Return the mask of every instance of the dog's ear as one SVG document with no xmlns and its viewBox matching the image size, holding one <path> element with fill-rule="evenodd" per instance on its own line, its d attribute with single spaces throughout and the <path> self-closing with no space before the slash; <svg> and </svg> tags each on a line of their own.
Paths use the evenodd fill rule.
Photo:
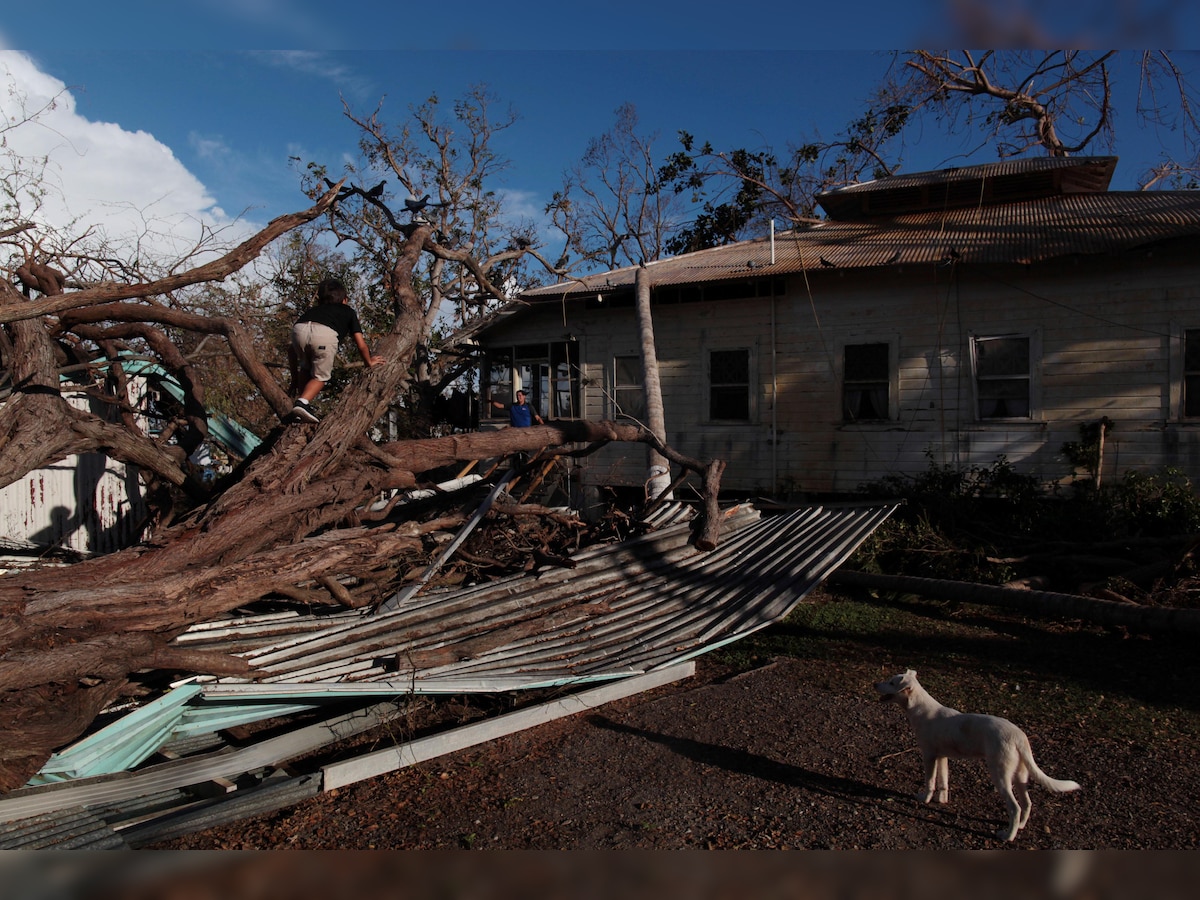
<svg viewBox="0 0 1200 900">
<path fill-rule="evenodd" d="M 908 678 L 916 678 L 917 674 L 916 670 L 908 669 L 905 674 Z"/>
</svg>

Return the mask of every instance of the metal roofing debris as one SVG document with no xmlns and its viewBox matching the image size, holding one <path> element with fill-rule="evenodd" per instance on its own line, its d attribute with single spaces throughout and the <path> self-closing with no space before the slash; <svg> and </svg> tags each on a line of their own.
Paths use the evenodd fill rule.
<svg viewBox="0 0 1200 900">
<path fill-rule="evenodd" d="M 185 790 L 170 816 L 193 804 L 196 786 L 223 779 L 259 778 L 283 762 L 373 727 L 402 712 L 401 702 L 383 702 L 235 750 L 226 748 L 143 767 L 150 756 L 199 733 L 319 708 L 328 701 L 408 700 L 419 694 L 464 694 L 607 683 L 587 694 L 600 703 L 690 671 L 691 660 L 781 619 L 849 556 L 895 510 L 895 505 L 814 506 L 770 517 L 744 506 L 728 511 L 720 547 L 706 554 L 692 547 L 685 505 L 673 504 L 655 514 L 665 527 L 622 544 L 593 547 L 575 556 L 575 569 L 555 569 L 447 592 L 415 596 L 389 612 L 249 614 L 197 625 L 175 640 L 182 646 L 239 654 L 258 672 L 258 679 L 195 677 L 56 754 L 31 785 L 0 798 L 0 823 L 67 808 L 96 808 Z M 397 767 L 418 752 L 449 752 L 465 735 L 425 745 L 406 744 L 325 775 L 342 783 L 367 777 L 380 766 Z M 476 728 L 477 735 L 550 715 L 568 715 L 581 701 L 562 696 L 525 716 Z"/>
<path fill-rule="evenodd" d="M 244 458 L 250 455 L 261 443 L 261 439 L 235 420 L 219 412 L 207 410 L 207 419 L 210 436 L 237 456 Z M 184 388 L 177 379 L 155 362 L 137 357 L 130 357 L 119 360 L 128 374 L 152 378 L 176 400 L 182 402 L 185 398 Z"/>
<path fill-rule="evenodd" d="M 243 776 L 233 792 L 199 800 L 191 786 L 183 789 L 169 785 L 195 785 L 223 765 L 230 771 L 237 770 L 231 756 L 247 765 L 246 754 L 252 752 L 257 761 L 272 759 L 281 764 L 305 751 L 313 726 L 240 751 L 152 766 L 122 778 L 95 778 L 22 792 L 0 799 L 0 822 L 12 821 L 14 836 L 10 842 L 0 830 L 0 850 L 20 847 L 32 840 L 50 840 L 56 848 L 79 839 L 79 831 L 97 835 L 95 841 L 117 839 L 135 848 L 205 828 L 282 808 L 331 789 L 431 759 L 688 677 L 694 673 L 694 663 L 688 662 L 597 688 L 558 697 L 541 704 L 378 751 L 325 765 L 320 772 L 289 776 L 274 768 L 259 783 Z M 76 820 L 87 815 L 87 826 L 64 829 L 58 819 Z M 370 709 L 353 714 L 364 720 Z"/>
<path fill-rule="evenodd" d="M 606 703 L 689 677 L 694 674 L 695 664 L 689 661 L 600 687 L 573 693 L 527 709 L 523 709 L 463 726 L 452 731 L 367 753 L 355 758 L 325 765 L 322 769 L 324 790 L 331 790 L 518 732 L 590 709 L 596 708 Z"/>
<path fill-rule="evenodd" d="M 189 789 L 223 779 L 235 779 L 247 773 L 257 773 L 290 759 L 377 726 L 401 714 L 403 708 L 395 703 L 382 703 L 334 716 L 323 721 L 237 749 L 224 748 L 190 758 L 173 760 L 119 776 L 94 776 L 76 781 L 22 788 L 0 797 L 0 822 L 10 822 L 64 808 L 77 806 L 92 809 L 125 804 L 136 798 L 154 798 L 179 789 Z"/>
<path fill-rule="evenodd" d="M 132 769 L 167 743 L 187 735 L 319 707 L 324 701 L 444 693 L 489 693 L 618 680 L 672 666 L 746 636 L 783 617 L 893 512 L 895 505 L 806 508 L 767 518 L 746 506 L 728 511 L 721 547 L 704 554 L 689 545 L 691 524 L 684 521 L 621 544 L 594 547 L 575 555 L 575 566 L 411 598 L 391 612 L 247 615 L 198 624 L 177 639 L 177 645 L 242 655 L 257 672 L 257 679 L 195 678 L 55 755 L 36 779 L 41 784 Z M 249 764 L 218 753 L 209 777 L 228 777 Z M 674 522 L 686 507 L 681 504 L 658 511 L 661 522 Z M 331 740 L 344 726 L 320 726 L 312 740 Z M 0 820 L 21 794 L 32 786 L 0 800 Z M 254 763 L 278 754 L 265 747 Z"/>
<path fill-rule="evenodd" d="M 92 850 L 115 849 L 129 849 L 129 845 L 100 817 L 82 808 L 75 807 L 44 813 L 14 822 L 0 823 L 0 849 L 10 850 L 67 849 Z"/>
</svg>

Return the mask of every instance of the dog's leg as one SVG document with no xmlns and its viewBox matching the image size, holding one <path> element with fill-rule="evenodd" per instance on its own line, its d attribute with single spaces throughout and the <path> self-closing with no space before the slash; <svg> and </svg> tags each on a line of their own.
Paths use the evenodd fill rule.
<svg viewBox="0 0 1200 900">
<path fill-rule="evenodd" d="M 1018 829 L 1024 828 L 1030 817 L 1032 806 L 1028 788 L 1029 771 L 1022 762 L 1018 767 L 1013 785 L 1014 793 L 1020 807 L 1020 816 L 1018 824 Z"/>
<path fill-rule="evenodd" d="M 923 803 L 928 803 L 934 795 L 939 762 L 939 758 L 932 753 L 922 753 L 925 784 L 915 795 L 918 800 Z"/>
<path fill-rule="evenodd" d="M 987 759 L 987 765 L 993 781 L 1003 800 L 1009 817 L 1008 825 L 997 830 L 996 836 L 1006 841 L 1012 841 L 1021 827 L 1022 806 L 1015 797 L 1012 783 L 1015 777 L 1018 762 L 1013 753 Z"/>
<path fill-rule="evenodd" d="M 948 757 L 944 756 L 937 759 L 937 773 L 938 783 L 937 800 L 940 804 L 944 804 L 948 803 Z"/>
</svg>

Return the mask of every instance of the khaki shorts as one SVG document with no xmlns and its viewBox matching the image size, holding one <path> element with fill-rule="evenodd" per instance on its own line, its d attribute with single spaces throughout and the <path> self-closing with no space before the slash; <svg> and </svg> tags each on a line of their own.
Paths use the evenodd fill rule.
<svg viewBox="0 0 1200 900">
<path fill-rule="evenodd" d="M 325 382 L 330 380 L 338 346 L 338 333 L 333 329 L 314 322 L 304 322 L 293 325 L 292 342 L 303 375 Z"/>
</svg>

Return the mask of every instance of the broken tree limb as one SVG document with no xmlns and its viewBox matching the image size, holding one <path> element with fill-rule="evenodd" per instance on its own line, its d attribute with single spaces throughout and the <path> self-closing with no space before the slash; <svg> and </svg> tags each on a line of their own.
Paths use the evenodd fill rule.
<svg viewBox="0 0 1200 900">
<path fill-rule="evenodd" d="M 832 584 L 914 594 L 935 599 L 959 601 L 1004 607 L 1056 618 L 1076 619 L 1111 627 L 1125 627 L 1135 631 L 1154 634 L 1200 634 L 1200 610 L 1170 607 L 1153 607 L 1053 592 L 1011 589 L 997 586 L 908 576 L 897 576 L 838 570 L 829 576 L 828 582 Z"/>
<path fill-rule="evenodd" d="M 105 282 L 79 290 L 45 297 L 41 300 L 0 309 L 0 323 L 8 323 L 61 313 L 103 302 L 163 296 L 191 285 L 220 280 L 239 270 L 256 257 L 275 239 L 300 225 L 310 222 L 324 214 L 335 201 L 341 186 L 340 181 L 307 210 L 275 217 L 260 231 L 220 257 L 207 263 L 154 281 L 128 285 L 115 282 Z"/>
<path fill-rule="evenodd" d="M 508 428 L 493 431 L 387 444 L 383 450 L 400 465 L 412 471 L 425 471 L 461 460 L 504 456 L 512 453 L 564 448 L 550 451 L 558 455 L 584 455 L 615 441 L 644 443 L 652 446 L 672 463 L 698 475 L 702 481 L 704 500 L 704 515 L 698 524 L 695 546 L 702 550 L 713 550 L 719 544 L 720 516 L 718 501 L 721 479 L 726 463 L 722 460 L 701 461 L 687 456 L 662 442 L 648 429 L 641 425 L 608 421 L 556 420 L 544 425 L 518 429 Z M 573 444 L 587 444 L 586 450 L 564 449 Z"/>
</svg>

